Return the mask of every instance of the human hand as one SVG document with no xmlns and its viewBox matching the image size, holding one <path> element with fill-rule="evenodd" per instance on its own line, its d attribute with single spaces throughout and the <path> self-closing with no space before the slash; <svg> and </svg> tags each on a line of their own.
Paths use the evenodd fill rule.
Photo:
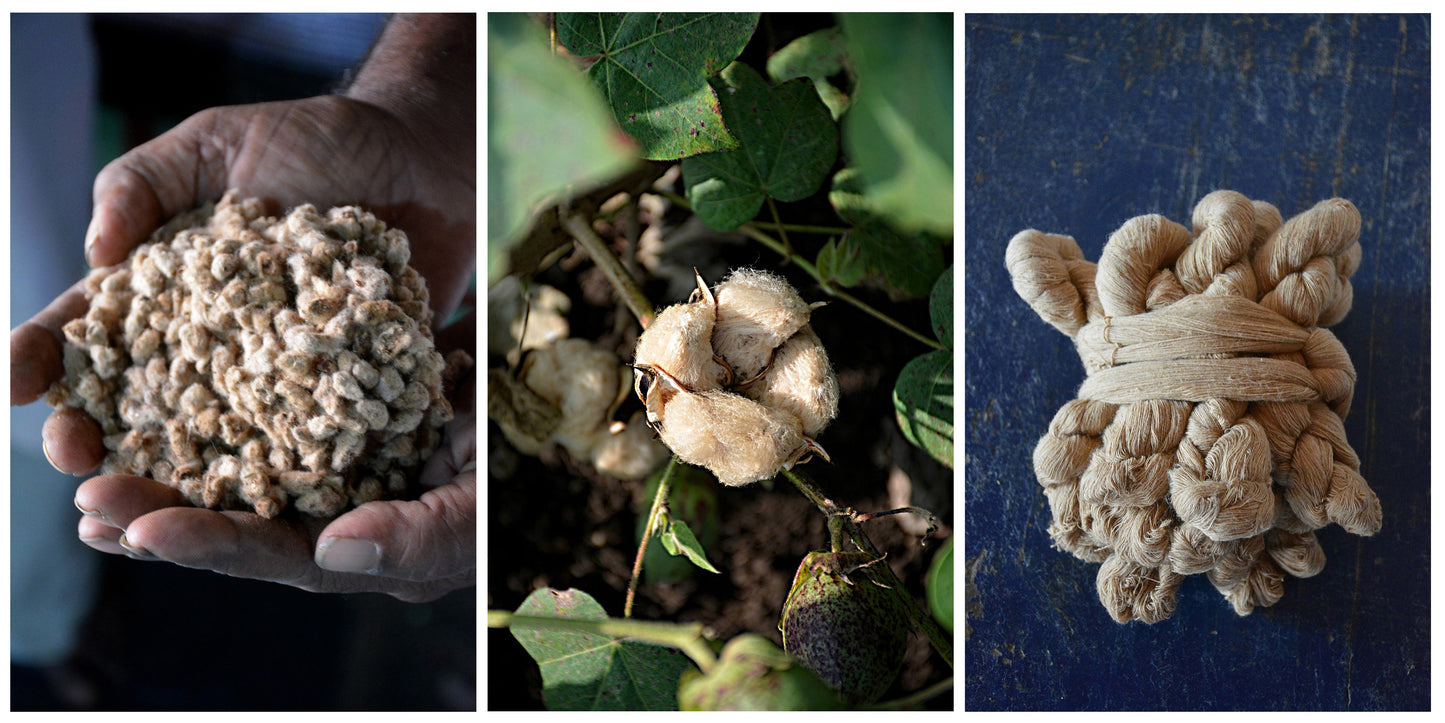
<svg viewBox="0 0 1445 723">
<path fill-rule="evenodd" d="M 476 525 L 476 451 L 475 412 L 469 412 L 448 423 L 442 446 L 422 471 L 421 484 L 426 490 L 417 501 L 372 501 L 331 520 L 264 519 L 250 512 L 208 510 L 189 506 L 179 492 L 157 481 L 126 475 L 101 475 L 86 481 L 77 489 L 75 504 L 84 514 L 77 529 L 81 541 L 97 550 L 144 560 L 161 560 L 238 577 L 276 582 L 314 592 L 381 592 L 408 602 L 426 602 L 475 583 Z"/>
<path fill-rule="evenodd" d="M 416 500 L 372 501 L 330 520 L 286 515 L 268 520 L 250 511 L 218 511 L 191 506 L 178 490 L 158 481 L 130 475 L 100 475 L 82 483 L 75 494 L 75 504 L 84 515 L 77 526 L 80 540 L 95 550 L 139 559 L 163 561 L 238 577 L 276 582 L 315 592 L 380 592 L 408 602 L 425 602 L 476 583 L 476 452 L 475 373 L 464 370 L 449 395 L 457 416 L 443 428 L 442 444 L 423 466 L 417 483 L 425 492 Z M 76 409 L 54 413 L 46 426 L 47 449 L 84 450 L 85 445 L 65 444 L 64 435 L 100 434 L 91 419 Z M 437 332 L 438 349 L 475 349 L 475 317 L 470 316 Z M 92 464 L 92 458 L 52 456 L 53 464 Z M 105 456 L 103 446 L 91 451 L 94 466 Z M 79 433 L 65 415 L 78 417 Z"/>
<path fill-rule="evenodd" d="M 412 246 L 411 263 L 426 280 L 436 318 L 446 320 L 457 307 L 475 266 L 475 160 L 452 152 L 448 139 L 411 124 L 407 118 L 381 105 L 344 96 L 320 96 L 301 100 L 215 108 L 201 111 L 166 133 L 112 161 L 97 175 L 93 190 L 94 211 L 85 241 L 87 259 L 94 267 L 119 263 L 158 227 L 177 214 L 218 198 L 228 189 L 237 188 L 243 197 L 262 198 L 276 214 L 307 201 L 322 209 L 345 204 L 360 204 L 391 226 L 406 230 Z"/>
<path fill-rule="evenodd" d="M 378 105 L 341 96 L 323 96 L 296 101 L 216 108 L 198 113 L 169 132 L 111 162 L 98 174 L 94 188 L 95 208 L 86 241 L 86 257 L 95 265 L 117 264 L 167 219 L 233 188 L 278 205 L 277 212 L 306 201 L 321 206 L 359 202 L 392 226 L 404 229 L 412 242 L 411 263 L 426 280 L 436 319 L 448 319 L 466 291 L 475 262 L 475 214 L 474 167 L 469 178 L 448 158 L 398 116 Z M 12 405 L 30 404 L 63 375 L 60 327 L 85 312 L 85 300 L 77 285 L 32 319 L 12 331 Z M 76 474 L 92 471 L 103 458 L 98 429 L 76 412 L 63 410 L 52 415 L 45 425 L 46 452 L 60 470 Z"/>
<path fill-rule="evenodd" d="M 475 263 L 475 180 L 474 101 L 465 97 L 465 87 L 474 90 L 474 18 L 395 18 L 364 69 L 347 95 L 206 110 L 109 164 L 95 179 L 93 217 L 86 238 L 86 257 L 93 266 L 118 263 L 164 221 L 232 188 L 266 201 L 276 213 L 305 201 L 324 207 L 358 203 L 408 234 L 412 242 L 411 264 L 425 277 L 437 319 L 447 319 L 460 303 Z M 188 559 L 195 566 L 264 579 L 277 579 L 310 589 L 376 589 L 407 599 L 429 599 L 474 579 L 475 475 L 457 462 L 451 484 L 436 487 L 411 506 L 348 513 L 323 530 L 317 524 L 284 530 L 226 513 L 186 510 L 237 519 L 231 532 L 237 549 L 269 549 L 294 563 L 300 550 L 309 563 L 311 545 L 320 542 L 335 568 L 346 545 L 328 541 L 358 535 L 381 544 L 380 575 L 422 584 L 362 584 L 312 572 L 301 575 L 279 563 L 235 568 L 218 557 L 207 563 L 204 551 L 218 549 L 214 539 Z M 61 326 L 86 312 L 86 302 L 78 284 L 11 334 L 12 405 L 32 403 L 63 375 Z M 109 475 L 87 482 L 76 502 L 113 523 L 135 520 L 184 501 L 164 484 L 141 478 Z M 97 423 L 79 410 L 61 409 L 52 414 L 43 431 L 46 455 L 59 470 L 78 475 L 94 471 L 106 455 Z M 429 574 L 400 552 L 461 520 L 471 537 L 469 548 L 443 554 Z M 120 551 L 118 535 L 103 534 L 82 520 L 82 534 L 101 550 Z M 193 517 L 212 533 L 226 532 L 215 517 Z M 450 569 L 448 553 L 470 566 L 442 575 L 437 570 Z M 439 58 L 455 67 L 439 71 L 427 64 Z M 456 454 L 455 440 L 436 457 Z M 415 46 L 428 43 L 440 50 L 422 51 Z M 120 493 L 136 495 L 129 503 L 115 496 Z"/>
</svg>

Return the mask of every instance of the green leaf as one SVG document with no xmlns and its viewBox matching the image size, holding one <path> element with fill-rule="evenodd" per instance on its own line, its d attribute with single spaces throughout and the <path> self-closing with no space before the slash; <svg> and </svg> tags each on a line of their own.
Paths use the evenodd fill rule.
<svg viewBox="0 0 1445 723">
<path fill-rule="evenodd" d="M 857 79 L 853 106 L 844 120 L 844 143 L 851 161 L 861 169 L 874 206 L 900 229 L 908 233 L 923 230 L 949 236 L 953 233 L 953 48 L 952 19 L 948 14 L 897 13 L 889 14 L 844 14 L 840 16 Z"/>
<path fill-rule="evenodd" d="M 911 360 L 902 370 L 895 384 L 893 396 L 897 421 L 906 438 L 946 466 L 953 468 L 953 366 L 954 356 L 952 350 L 935 350 Z"/>
<path fill-rule="evenodd" d="M 740 143 L 740 148 L 709 153 L 684 159 L 682 169 L 686 193 L 696 215 L 709 227 L 719 230 L 731 230 L 754 218 L 767 196 L 783 201 L 799 201 L 817 191 L 837 157 L 837 127 L 811 84 L 801 78 L 773 88 L 749 66 L 733 62 L 712 83 L 722 99 L 722 116 Z"/>
<path fill-rule="evenodd" d="M 494 282 L 508 272 L 510 248 L 521 238 L 539 204 L 573 186 L 583 187 L 598 184 L 625 172 L 637 160 L 635 145 L 617 129 L 606 106 L 594 87 L 566 62 L 551 55 L 541 30 L 521 14 L 491 13 L 488 17 L 488 279 Z"/>
<path fill-rule="evenodd" d="M 675 556 L 681 555 L 685 557 L 698 567 L 713 573 L 720 573 L 707 559 L 705 552 L 686 522 L 682 520 L 670 519 L 668 526 L 661 537 L 662 543 L 669 553 Z"/>
<path fill-rule="evenodd" d="M 840 242 L 830 239 L 820 251 L 817 258 L 816 267 L 824 282 L 850 287 L 859 283 L 866 273 L 867 269 L 857 244 L 847 242 L 846 238 Z"/>
<path fill-rule="evenodd" d="M 835 27 L 814 32 L 796 39 L 769 57 L 766 67 L 769 77 L 778 84 L 795 78 L 807 78 L 812 81 L 822 100 L 829 109 L 833 118 L 837 120 L 848 107 L 850 101 L 847 94 L 832 84 L 829 78 L 851 69 L 848 61 L 846 44 L 840 28 Z"/>
<path fill-rule="evenodd" d="M 678 688 L 678 699 L 682 710 L 723 710 L 744 711 L 793 710 L 837 710 L 844 707 L 836 692 L 814 673 L 785 652 L 769 639 L 756 633 L 744 633 L 729 640 L 722 650 L 716 666 L 706 673 L 690 669 L 682 674 Z"/>
<path fill-rule="evenodd" d="M 951 633 L 953 628 L 953 539 L 951 536 L 934 556 L 925 579 L 925 595 L 931 613 L 943 628 Z"/>
<path fill-rule="evenodd" d="M 929 308 L 931 321 L 936 338 L 946 347 L 952 349 L 953 313 L 953 286 L 954 270 L 951 265 L 937 280 L 930 295 Z"/>
<path fill-rule="evenodd" d="M 676 687 L 683 671 L 692 667 L 684 655 L 670 648 L 617 639 L 597 634 L 549 630 L 514 628 L 511 633 L 538 664 L 542 675 L 544 700 L 549 710 L 676 710 Z M 599 603 L 584 591 L 543 588 L 533 592 L 516 611 L 517 615 L 561 618 L 579 620 L 601 620 L 607 617 Z"/>
<path fill-rule="evenodd" d="M 654 160 L 669 160 L 736 146 L 719 112 L 717 98 L 707 79 L 737 57 L 753 34 L 758 20 L 758 13 L 558 13 L 557 17 L 558 41 L 577 56 L 597 56 L 587 74 L 603 92 L 620 127 L 641 144 L 643 157 Z"/>
<path fill-rule="evenodd" d="M 929 293 L 947 265 L 943 249 L 948 241 L 925 232 L 902 234 L 890 225 L 876 212 L 872 199 L 863 192 L 861 175 L 857 169 L 840 170 L 833 178 L 829 198 L 840 218 L 855 226 L 839 245 L 839 249 L 858 256 L 862 265 L 881 276 L 885 283 L 901 294 L 910 297 L 920 297 Z"/>
<path fill-rule="evenodd" d="M 681 521 L 685 520 L 689 530 L 699 542 L 699 548 L 705 550 L 717 544 L 718 529 L 717 508 L 717 483 L 707 470 L 686 464 L 676 464 L 672 473 L 670 493 L 666 502 L 669 519 Z M 650 584 L 679 582 L 690 577 L 697 568 L 686 558 L 669 554 L 660 538 L 666 527 L 665 523 L 651 540 L 643 560 L 644 581 Z M 650 476 L 644 495 L 640 497 L 635 511 L 638 515 L 635 540 L 640 542 L 643 528 L 660 480 L 667 467 Z"/>
</svg>

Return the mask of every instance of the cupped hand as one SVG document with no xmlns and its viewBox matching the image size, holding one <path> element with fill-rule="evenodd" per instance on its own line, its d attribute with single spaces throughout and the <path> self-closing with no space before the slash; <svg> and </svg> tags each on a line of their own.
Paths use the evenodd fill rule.
<svg viewBox="0 0 1445 723">
<path fill-rule="evenodd" d="M 94 267 L 118 263 L 168 219 L 236 188 L 245 197 L 262 198 L 277 214 L 304 202 L 321 208 L 360 203 L 388 224 L 406 231 L 412 243 L 412 264 L 426 280 L 438 319 L 446 319 L 457 307 L 475 265 L 475 158 L 451 148 L 451 138 L 442 138 L 380 106 L 334 94 L 290 101 L 212 108 L 195 114 L 170 131 L 112 161 L 98 174 L 93 187 L 94 210 L 85 241 L 87 258 Z"/>
<path fill-rule="evenodd" d="M 109 163 L 97 177 L 93 189 L 94 211 L 85 242 L 87 259 L 96 267 L 118 263 L 166 220 L 236 187 L 246 197 L 262 197 L 276 214 L 305 201 L 323 208 L 358 203 L 407 233 L 412 242 L 411 263 L 426 280 L 437 319 L 447 319 L 463 299 L 475 261 L 475 159 L 381 106 L 342 96 L 324 96 L 295 101 L 215 108 L 196 114 L 169 132 Z M 79 525 L 82 539 L 97 549 L 284 583 L 315 591 L 379 591 L 407 600 L 427 600 L 475 582 L 475 421 L 449 427 L 449 440 L 427 466 L 428 491 L 417 501 L 369 503 L 326 524 L 267 521 L 253 514 L 189 508 L 176 491 L 157 481 L 109 474 L 85 482 L 75 500 L 86 514 Z M 11 405 L 32 403 L 63 375 L 61 326 L 85 313 L 86 302 L 78 284 L 11 333 Z M 46 455 L 59 470 L 79 475 L 95 471 L 105 455 L 96 423 L 79 410 L 61 409 L 48 418 L 43 432 Z"/>
<path fill-rule="evenodd" d="M 410 602 L 431 601 L 455 589 L 476 585 L 476 450 L 475 415 L 469 412 L 448 423 L 441 449 L 430 458 L 420 477 L 425 491 L 418 500 L 370 502 L 331 520 L 275 518 L 269 521 L 251 512 L 219 511 L 191 507 L 177 491 L 157 481 L 128 475 L 101 475 L 85 481 L 77 490 L 75 504 L 84 514 L 77 529 L 81 541 L 98 550 L 144 560 L 160 560 L 243 578 L 277 582 L 313 592 L 380 592 Z"/>
</svg>

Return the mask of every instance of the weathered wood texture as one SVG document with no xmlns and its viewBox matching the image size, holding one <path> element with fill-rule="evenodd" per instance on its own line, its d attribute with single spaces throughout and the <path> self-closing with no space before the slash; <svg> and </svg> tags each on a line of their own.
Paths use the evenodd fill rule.
<svg viewBox="0 0 1445 723">
<path fill-rule="evenodd" d="M 1430 704 L 1429 283 L 1429 17 L 1341 16 L 1050 17 L 969 15 L 965 20 L 966 390 L 964 429 L 966 509 L 965 702 L 969 709 L 1428 709 Z M 1355 278 L 1354 310 L 1333 329 L 1349 351 L 1360 376 L 1346 430 L 1385 512 L 1382 531 L 1364 539 L 1330 526 L 1318 534 L 1329 563 L 1311 579 L 1287 578 L 1280 603 L 1240 619 L 1201 575 L 1186 580 L 1174 618 L 1154 626 L 1113 623 L 1094 593 L 1097 567 L 1050 547 L 1049 508 L 1031 469 L 1031 451 L 1058 407 L 1074 396 L 1084 371 L 1069 341 L 1042 321 L 1013 293 L 1003 258 L 1012 235 L 1030 227 L 1074 236 L 1090 260 L 1096 260 L 1108 235 L 1130 216 L 1156 211 L 1187 225 L 1194 202 L 1218 187 L 1274 203 L 1287 218 L 1332 195 L 1351 199 L 1363 214 L 1363 262 Z"/>
</svg>

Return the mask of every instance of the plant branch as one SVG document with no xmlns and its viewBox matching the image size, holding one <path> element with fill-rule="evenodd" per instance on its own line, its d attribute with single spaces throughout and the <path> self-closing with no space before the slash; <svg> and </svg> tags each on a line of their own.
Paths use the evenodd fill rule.
<svg viewBox="0 0 1445 723">
<path fill-rule="evenodd" d="M 943 349 L 942 344 L 911 329 L 861 300 L 827 282 L 821 275 L 813 264 L 796 256 L 791 256 L 793 262 L 820 283 L 826 292 L 848 303 L 912 338 L 935 349 Z M 790 255 L 788 249 L 749 222 L 741 226 L 738 230 L 780 254 L 786 256 Z"/>
<path fill-rule="evenodd" d="M 792 262 L 794 258 L 791 244 L 788 239 L 775 203 L 770 195 L 765 195 L 765 199 L 774 221 L 774 225 L 777 226 L 783 249 L 784 263 Z"/>
<path fill-rule="evenodd" d="M 839 235 L 847 233 L 852 229 L 846 227 L 839 227 L 799 224 L 758 221 L 752 221 L 754 226 L 771 230 L 826 235 Z"/>
<path fill-rule="evenodd" d="M 864 709 L 873 710 L 908 710 L 954 687 L 954 678 L 951 676 L 901 698 L 868 706 Z"/>
<path fill-rule="evenodd" d="M 875 559 L 883 555 L 855 522 L 853 510 L 841 508 L 825 497 L 807 477 L 795 470 L 785 469 L 784 473 L 797 489 L 830 518 L 830 524 L 840 524 L 842 529 L 858 548 Z M 894 591 L 895 596 L 904 603 L 913 624 L 927 636 L 931 644 L 949 666 L 953 667 L 953 651 L 951 637 L 927 614 L 908 595 L 891 567 L 886 564 L 879 566 L 885 586 Z M 833 523 L 834 518 L 842 521 Z"/>
<path fill-rule="evenodd" d="M 624 618 L 630 618 L 637 586 L 642 573 L 643 561 L 658 517 L 670 493 L 671 479 L 679 459 L 673 454 L 662 474 L 642 536 L 630 578 L 624 606 Z"/>
<path fill-rule="evenodd" d="M 559 208 L 558 215 L 562 226 L 589 255 L 602 271 L 629 309 L 637 318 L 642 327 L 646 328 L 655 315 L 654 309 L 636 280 L 630 275 L 612 250 L 593 230 L 588 220 L 563 208 Z"/>
<path fill-rule="evenodd" d="M 834 286 L 824 279 L 813 264 L 792 253 L 790 245 L 780 242 L 763 232 L 756 222 L 742 224 L 737 230 L 759 242 L 796 264 L 818 282 L 826 292 L 861 310 L 910 337 L 934 349 L 945 349 L 942 344 L 911 329 L 861 300 Z M 680 206 L 691 211 L 690 202 L 684 197 L 668 191 L 652 190 Z M 784 226 L 777 218 L 776 209 L 773 207 L 774 226 Z M 820 229 L 824 227 L 809 227 L 813 229 Z M 839 229 L 845 233 L 848 229 Z"/>
<path fill-rule="evenodd" d="M 704 673 L 708 672 L 716 665 L 716 657 L 706 639 L 706 628 L 700 623 L 671 623 L 610 618 L 588 620 L 518 615 L 507 611 L 487 610 L 487 624 L 489 628 L 528 629 L 554 630 L 595 634 L 617 639 L 628 639 L 676 648 L 693 660 Z"/>
</svg>

